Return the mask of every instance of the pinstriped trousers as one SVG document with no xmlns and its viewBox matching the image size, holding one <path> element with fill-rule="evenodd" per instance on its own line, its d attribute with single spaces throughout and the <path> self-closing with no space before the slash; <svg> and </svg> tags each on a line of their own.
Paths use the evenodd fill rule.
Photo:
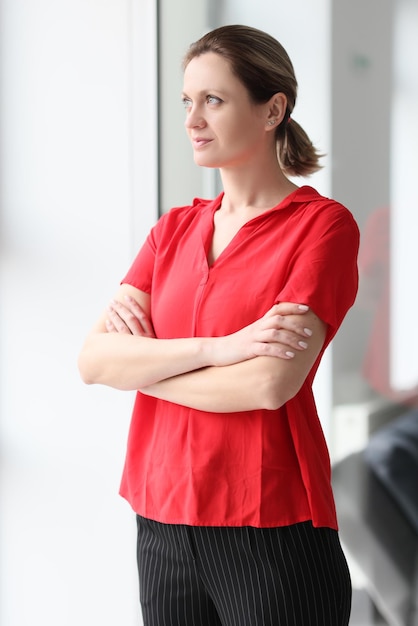
<svg viewBox="0 0 418 626">
<path fill-rule="evenodd" d="M 275 528 L 231 527 L 201 527 L 163 524 L 137 516 L 138 532 L 138 564 L 141 602 L 144 626 L 348 626 L 351 607 L 351 585 L 350 576 L 337 531 L 327 528 L 314 528 L 310 522 Z"/>
</svg>

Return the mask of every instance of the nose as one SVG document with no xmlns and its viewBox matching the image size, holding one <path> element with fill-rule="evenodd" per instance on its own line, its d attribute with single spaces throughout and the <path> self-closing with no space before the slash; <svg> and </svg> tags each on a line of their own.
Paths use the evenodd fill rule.
<svg viewBox="0 0 418 626">
<path fill-rule="evenodd" d="M 186 129 L 200 128 L 204 127 L 206 123 L 200 111 L 197 107 L 191 107 L 186 114 L 185 125 Z"/>
</svg>

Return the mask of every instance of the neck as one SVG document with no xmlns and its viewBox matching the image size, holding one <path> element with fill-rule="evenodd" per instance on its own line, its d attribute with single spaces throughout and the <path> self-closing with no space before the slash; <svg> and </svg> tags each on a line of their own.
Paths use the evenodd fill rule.
<svg viewBox="0 0 418 626">
<path fill-rule="evenodd" d="M 224 193 L 222 204 L 222 209 L 226 212 L 231 213 L 247 209 L 266 210 L 275 206 L 281 202 L 284 198 L 297 189 L 298 187 L 285 176 L 278 163 L 276 163 L 271 168 L 253 167 L 244 171 L 237 168 L 223 169 L 220 171 Z"/>
</svg>

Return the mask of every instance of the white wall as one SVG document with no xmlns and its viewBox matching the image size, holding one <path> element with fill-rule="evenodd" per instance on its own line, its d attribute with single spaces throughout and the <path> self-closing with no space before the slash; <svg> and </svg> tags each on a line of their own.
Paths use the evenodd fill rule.
<svg viewBox="0 0 418 626">
<path fill-rule="evenodd" d="M 4 626 L 84 626 L 140 623 L 135 563 L 135 522 L 129 506 L 117 495 L 133 396 L 102 388 L 84 387 L 79 378 L 75 361 L 87 331 L 117 287 L 135 251 L 156 217 L 156 191 L 155 2 L 148 0 L 1 0 L 1 237 L 1 546 L 0 623 Z"/>
</svg>

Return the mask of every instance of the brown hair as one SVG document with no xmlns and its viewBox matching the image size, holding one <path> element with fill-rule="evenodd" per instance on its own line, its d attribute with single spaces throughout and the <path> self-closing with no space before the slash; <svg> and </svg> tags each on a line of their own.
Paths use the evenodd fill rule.
<svg viewBox="0 0 418 626">
<path fill-rule="evenodd" d="M 278 41 L 267 33 L 251 27 L 239 25 L 228 25 L 217 28 L 206 34 L 197 41 L 191 44 L 183 60 L 183 70 L 192 59 L 208 52 L 219 54 L 229 62 L 234 73 L 247 89 L 254 103 L 265 103 L 276 93 L 284 93 L 287 99 L 287 108 L 284 118 L 276 130 L 277 151 L 280 165 L 287 174 L 297 176 L 307 176 L 320 169 L 319 158 L 324 155 L 319 154 L 306 133 L 299 124 L 290 117 L 296 102 L 297 90 L 297 83 L 292 63 L 286 51 Z"/>
</svg>

